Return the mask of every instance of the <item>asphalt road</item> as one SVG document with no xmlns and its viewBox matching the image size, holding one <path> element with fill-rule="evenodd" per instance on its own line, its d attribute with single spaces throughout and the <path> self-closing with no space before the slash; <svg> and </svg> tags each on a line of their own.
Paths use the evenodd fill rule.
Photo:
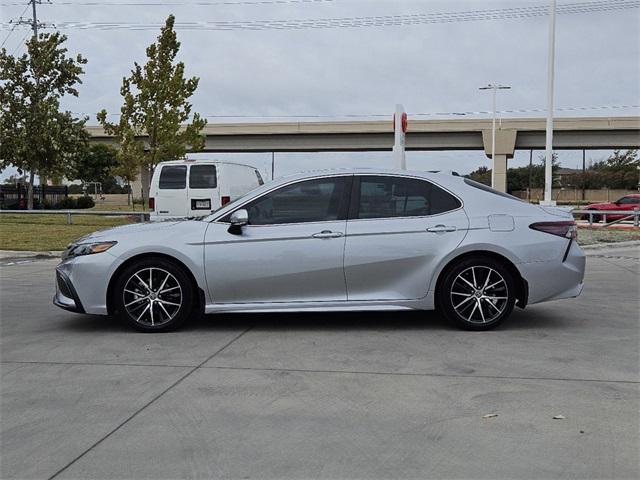
<svg viewBox="0 0 640 480">
<path fill-rule="evenodd" d="M 640 250 L 634 249 L 593 251 L 588 261 L 586 287 L 580 298 L 544 304 L 516 311 L 510 321 L 496 331 L 475 333 L 453 330 L 434 313 L 272 314 L 208 316 L 173 334 L 137 334 L 106 318 L 67 313 L 52 306 L 54 260 L 7 262 L 0 264 L 1 337 L 0 476 L 4 478 L 640 478 L 639 317 Z"/>
</svg>

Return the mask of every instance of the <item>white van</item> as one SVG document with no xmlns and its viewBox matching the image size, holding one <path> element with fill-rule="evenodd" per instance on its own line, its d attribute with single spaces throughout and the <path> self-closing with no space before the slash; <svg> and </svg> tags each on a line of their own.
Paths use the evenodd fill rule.
<svg viewBox="0 0 640 480">
<path fill-rule="evenodd" d="M 155 221 L 173 218 L 208 215 L 211 211 L 219 208 L 234 199 L 263 184 L 263 180 L 258 170 L 251 166 L 247 165 L 206 160 L 194 160 L 186 159 L 181 160 L 161 162 L 156 166 L 151 182 L 149 200 L 150 220 Z"/>
</svg>

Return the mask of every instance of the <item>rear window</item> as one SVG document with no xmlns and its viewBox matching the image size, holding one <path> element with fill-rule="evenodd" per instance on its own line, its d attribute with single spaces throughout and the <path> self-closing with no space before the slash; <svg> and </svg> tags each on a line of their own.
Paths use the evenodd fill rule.
<svg viewBox="0 0 640 480">
<path fill-rule="evenodd" d="M 190 167 L 189 180 L 189 186 L 193 189 L 212 189 L 217 187 L 216 165 L 193 165 Z"/>
<path fill-rule="evenodd" d="M 186 186 L 186 174 L 187 166 L 164 166 L 161 171 L 159 182 L 159 189 L 184 189 Z"/>
<path fill-rule="evenodd" d="M 472 180 L 464 177 L 464 182 L 468 185 L 473 187 L 484 191 L 490 193 L 516 201 L 522 202 L 522 200 L 514 196 L 494 189 L 486 185 Z"/>
</svg>

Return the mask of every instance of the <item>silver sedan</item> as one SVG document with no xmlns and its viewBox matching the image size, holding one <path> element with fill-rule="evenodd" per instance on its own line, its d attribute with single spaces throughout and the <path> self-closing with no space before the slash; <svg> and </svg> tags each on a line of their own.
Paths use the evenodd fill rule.
<svg viewBox="0 0 640 480">
<path fill-rule="evenodd" d="M 469 180 L 452 174 L 358 169 L 302 174 L 268 183 L 201 219 L 124 226 L 97 232 L 76 241 L 67 248 L 57 269 L 55 304 L 69 311 L 118 317 L 139 330 L 153 332 L 172 330 L 199 313 L 277 311 L 381 310 L 437 310 L 448 319 L 465 329 L 482 330 L 497 326 L 517 307 L 581 294 L 586 259 L 576 240 L 576 226 L 569 212 L 532 205 Z"/>
</svg>

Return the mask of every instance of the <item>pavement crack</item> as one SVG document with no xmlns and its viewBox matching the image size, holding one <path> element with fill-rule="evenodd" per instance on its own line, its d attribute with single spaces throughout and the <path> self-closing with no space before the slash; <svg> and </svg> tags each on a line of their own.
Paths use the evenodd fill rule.
<svg viewBox="0 0 640 480">
<path fill-rule="evenodd" d="M 229 347 L 252 329 L 254 327 L 249 327 L 236 336 L 195 367 L 190 368 L 190 370 L 183 375 L 177 380 L 155 396 L 148 402 L 133 413 L 105 435 L 90 446 L 68 463 L 53 474 L 47 479 L 51 480 L 57 477 L 102 443 L 113 435 L 142 412 L 162 397 L 168 392 L 181 383 L 196 371 L 204 366 L 208 362 Z"/>
<path fill-rule="evenodd" d="M 277 368 L 261 367 L 248 367 L 216 366 L 215 365 L 202 368 L 211 369 L 241 370 L 254 371 L 295 372 L 304 373 L 352 374 L 357 375 L 405 376 L 410 377 L 433 377 L 456 378 L 485 379 L 508 380 L 556 381 L 607 383 L 640 384 L 640 381 L 630 380 L 613 380 L 574 378 L 551 377 L 504 376 L 494 375 L 483 375 L 434 373 L 404 372 L 357 371 L 347 370 L 304 369 Z"/>
</svg>

